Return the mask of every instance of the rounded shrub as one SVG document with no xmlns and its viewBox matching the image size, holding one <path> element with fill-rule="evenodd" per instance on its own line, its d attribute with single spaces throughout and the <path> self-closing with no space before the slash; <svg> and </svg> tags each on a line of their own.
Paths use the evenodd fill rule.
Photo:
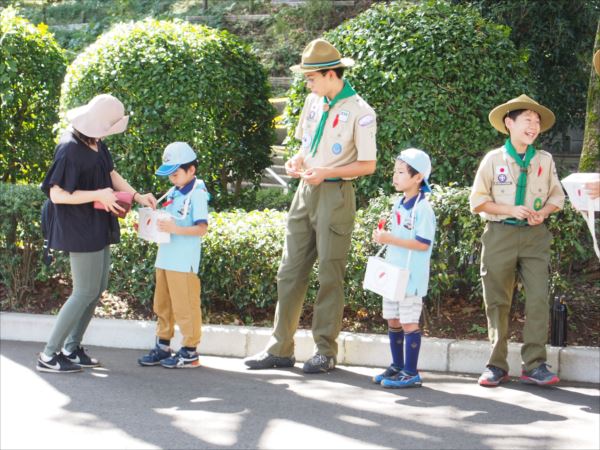
<svg viewBox="0 0 600 450">
<path fill-rule="evenodd" d="M 131 115 L 127 132 L 109 138 L 119 172 L 137 188 L 158 191 L 168 188 L 168 180 L 155 177 L 153 172 L 160 165 L 163 148 L 173 141 L 186 141 L 197 151 L 199 163 L 199 176 L 205 180 L 216 204 L 225 203 L 228 185 L 234 185 L 238 194 L 244 181 L 259 183 L 261 171 L 270 164 L 270 146 L 275 139 L 272 124 L 275 112 L 268 100 L 270 92 L 266 73 L 247 45 L 228 32 L 179 21 L 160 21 L 148 19 L 140 22 L 116 25 L 80 54 L 67 69 L 60 106 L 63 111 L 86 102 L 99 93 L 111 93 L 121 100 Z"/>
<path fill-rule="evenodd" d="M 58 108 L 61 84 L 65 73 L 66 61 L 63 51 L 42 23 L 36 27 L 16 14 L 15 10 L 10 7 L 0 11 L 0 180 L 7 182 L 39 182 L 47 169 L 55 145 L 53 127 L 58 120 Z"/>
<path fill-rule="evenodd" d="M 378 118 L 377 142 L 378 148 L 378 168 L 374 175 L 362 178 L 357 182 L 359 198 L 362 205 L 382 187 L 387 192 L 392 192 L 391 177 L 394 157 L 409 144 L 424 149 L 432 158 L 432 181 L 441 185 L 453 181 L 466 185 L 471 183 L 478 163 L 485 151 L 502 141 L 501 137 L 489 124 L 487 115 L 494 106 L 523 93 L 534 95 L 528 88 L 527 56 L 516 49 L 509 37 L 509 28 L 485 21 L 475 8 L 456 5 L 440 0 L 415 4 L 406 2 L 376 5 L 324 35 L 344 56 L 353 57 L 358 64 L 344 74 L 358 92 L 376 111 Z M 292 132 L 296 125 L 306 93 L 302 79 L 297 77 L 289 92 L 290 102 L 287 111 Z"/>
</svg>

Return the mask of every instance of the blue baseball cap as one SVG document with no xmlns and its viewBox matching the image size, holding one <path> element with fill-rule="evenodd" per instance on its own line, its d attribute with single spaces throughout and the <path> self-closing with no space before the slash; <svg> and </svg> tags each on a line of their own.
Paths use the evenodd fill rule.
<svg viewBox="0 0 600 450">
<path fill-rule="evenodd" d="M 181 142 L 173 142 L 164 149 L 162 160 L 163 164 L 156 170 L 155 174 L 159 176 L 167 176 L 173 173 L 182 165 L 193 161 L 197 159 L 197 157 L 194 151 L 187 143 Z"/>
<path fill-rule="evenodd" d="M 421 190 L 424 192 L 432 192 L 428 181 L 431 171 L 431 162 L 429 156 L 424 151 L 414 148 L 410 148 L 403 151 L 397 156 L 396 160 L 404 162 L 413 168 L 424 176 Z"/>
</svg>

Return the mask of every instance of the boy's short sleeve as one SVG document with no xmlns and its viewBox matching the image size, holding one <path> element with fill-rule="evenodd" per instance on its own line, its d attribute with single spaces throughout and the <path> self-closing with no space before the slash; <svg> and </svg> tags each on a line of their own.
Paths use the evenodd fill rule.
<svg viewBox="0 0 600 450">
<path fill-rule="evenodd" d="M 488 154 L 482 161 L 476 173 L 475 179 L 473 184 L 469 198 L 470 211 L 475 214 L 475 209 L 486 202 L 494 201 L 491 190 L 493 175 L 493 168 L 491 161 L 490 154 Z"/>
<path fill-rule="evenodd" d="M 192 207 L 192 220 L 194 225 L 202 223 L 208 223 L 208 192 L 203 188 L 195 189 L 192 195 L 191 201 Z"/>
<path fill-rule="evenodd" d="M 436 227 L 436 220 L 434 212 L 427 202 L 419 202 L 419 209 L 416 213 L 415 222 L 415 239 L 420 242 L 430 245 L 434 242 Z"/>
<path fill-rule="evenodd" d="M 376 119 L 376 115 L 375 111 L 363 102 L 364 104 L 360 115 L 356 117 L 354 132 L 354 141 L 357 152 L 357 161 L 372 161 L 377 159 L 376 128 L 377 130 Z"/>
</svg>

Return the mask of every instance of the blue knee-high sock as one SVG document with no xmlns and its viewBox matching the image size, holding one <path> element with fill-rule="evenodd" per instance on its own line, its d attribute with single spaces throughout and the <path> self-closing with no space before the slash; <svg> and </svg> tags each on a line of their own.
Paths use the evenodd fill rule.
<svg viewBox="0 0 600 450">
<path fill-rule="evenodd" d="M 399 369 L 402 369 L 404 366 L 404 332 L 400 327 L 399 329 L 393 328 L 389 328 L 388 333 L 390 344 L 390 348 L 392 356 L 393 365 Z"/>
<path fill-rule="evenodd" d="M 406 333 L 405 338 L 406 349 L 405 351 L 406 355 L 405 362 L 404 371 L 409 374 L 414 375 L 418 373 L 417 366 L 421 342 L 421 335 L 420 330 L 418 330 L 410 333 Z"/>
</svg>

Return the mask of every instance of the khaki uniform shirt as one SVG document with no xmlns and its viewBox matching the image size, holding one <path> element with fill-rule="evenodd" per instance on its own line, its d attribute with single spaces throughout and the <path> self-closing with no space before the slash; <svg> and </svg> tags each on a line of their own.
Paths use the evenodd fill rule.
<svg viewBox="0 0 600 450">
<path fill-rule="evenodd" d="M 515 205 L 516 188 L 518 177 L 520 173 L 520 167 L 503 146 L 488 153 L 482 161 L 477 171 L 469 199 L 471 212 L 484 203 L 489 201 L 503 205 Z M 526 192 L 524 205 L 534 210 L 539 210 L 548 203 L 562 209 L 564 204 L 565 196 L 556 172 L 556 168 L 551 154 L 542 150 L 537 150 L 528 167 Z M 501 221 L 510 217 L 506 215 L 496 215 L 480 212 L 481 217 L 489 221 Z"/>
<path fill-rule="evenodd" d="M 310 147 L 323 112 L 323 98 L 312 93 L 306 99 L 295 134 L 296 138 L 302 141 L 300 153 L 304 158 L 303 169 L 309 169 L 315 167 L 338 167 L 347 165 L 355 161 L 367 161 L 376 160 L 376 115 L 373 109 L 357 94 L 339 101 L 330 110 L 315 156 L 311 156 Z"/>
</svg>

